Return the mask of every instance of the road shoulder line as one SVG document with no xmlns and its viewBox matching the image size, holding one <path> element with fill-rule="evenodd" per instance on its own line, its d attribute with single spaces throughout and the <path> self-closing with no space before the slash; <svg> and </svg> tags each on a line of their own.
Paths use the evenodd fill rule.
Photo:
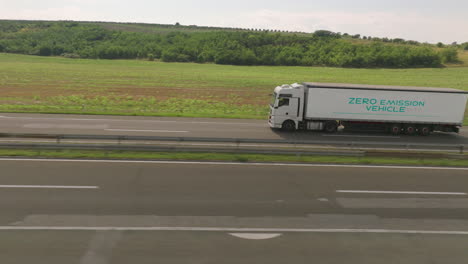
<svg viewBox="0 0 468 264">
<path fill-rule="evenodd" d="M 246 228 L 212 227 L 118 227 L 102 226 L 94 227 L 72 226 L 27 226 L 29 227 L 21 226 L 0 226 L 0 231 L 181 231 L 204 232 L 272 232 L 295 233 L 368 233 L 391 234 L 402 234 L 451 235 L 468 235 L 468 231 L 427 230 L 411 230 L 389 229 L 331 229 L 333 228 L 315 229 L 287 228 Z"/>
<path fill-rule="evenodd" d="M 279 166 L 302 167 L 325 167 L 348 168 L 359 168 L 382 169 L 407 169 L 430 170 L 453 170 L 468 171 L 468 167 L 438 167 L 414 166 L 370 165 L 358 165 L 336 164 L 318 164 L 296 163 L 275 163 L 243 162 L 229 162 L 197 161 L 180 161 L 136 160 L 107 160 L 75 159 L 56 159 L 12 158 L 0 158 L 0 162 L 5 161 L 20 161 L 43 162 L 59 162 L 92 163 L 118 163 L 141 164 L 171 164 L 204 165 L 219 165 L 223 166 L 227 165 L 244 166 Z"/>
</svg>

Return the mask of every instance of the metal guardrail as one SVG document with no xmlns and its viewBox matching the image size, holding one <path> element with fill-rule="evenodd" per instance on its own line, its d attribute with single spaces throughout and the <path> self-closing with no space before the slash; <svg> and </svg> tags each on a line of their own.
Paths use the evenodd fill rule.
<svg viewBox="0 0 468 264">
<path fill-rule="evenodd" d="M 467 145 L 459 144 L 440 144 L 418 143 L 404 143 L 360 141 L 329 141 L 293 140 L 283 139 L 279 140 L 275 139 L 252 139 L 230 138 L 213 138 L 191 137 L 169 137 L 147 136 L 106 135 L 90 135 L 68 134 L 45 134 L 13 133 L 0 133 L 0 138 L 27 138 L 52 139 L 64 147 L 76 147 L 76 144 L 61 144 L 61 140 L 103 140 L 116 141 L 120 146 L 123 141 L 148 141 L 171 142 L 178 142 L 180 146 L 187 142 L 222 143 L 236 144 L 239 148 L 240 144 L 263 144 L 286 145 L 296 148 L 299 146 L 316 145 L 326 145 L 344 148 L 355 151 L 365 148 L 370 149 L 381 150 L 396 149 L 405 151 L 416 150 L 423 150 L 437 152 L 456 151 L 463 155 Z M 39 144 L 29 144 L 30 147 L 34 147 Z M 261 149 L 257 149 L 255 153 L 260 153 Z M 2 146 L 7 147 L 8 144 L 0 144 Z M 146 150 L 152 149 L 147 146 Z M 300 150 L 297 150 L 293 153 L 297 153 Z M 273 153 L 271 149 L 269 153 Z M 125 148 L 130 148 L 130 145 Z M 208 149 L 213 151 L 213 148 Z M 108 145 L 106 148 L 110 148 Z M 206 147 L 204 150 L 207 151 Z M 161 149 L 161 147 L 156 148 Z"/>
<path fill-rule="evenodd" d="M 20 143 L 0 143 L 0 148 L 14 149 L 43 150 L 91 150 L 114 151 L 137 151 L 160 152 L 195 152 L 204 153 L 208 152 L 213 153 L 228 153 L 251 154 L 278 154 L 299 155 L 297 156 L 306 155 L 339 156 L 349 156 L 360 157 L 365 156 L 365 152 L 361 151 L 347 151 L 303 150 L 276 150 L 258 149 L 236 148 L 192 148 L 184 146 L 165 146 L 119 145 L 97 144 L 42 144 Z"/>
</svg>

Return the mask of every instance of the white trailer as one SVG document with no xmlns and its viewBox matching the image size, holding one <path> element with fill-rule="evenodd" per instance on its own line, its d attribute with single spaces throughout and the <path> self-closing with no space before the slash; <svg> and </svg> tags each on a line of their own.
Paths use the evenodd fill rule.
<svg viewBox="0 0 468 264">
<path fill-rule="evenodd" d="M 414 134 L 427 135 L 434 131 L 453 132 L 458 132 L 463 123 L 464 115 L 468 97 L 468 92 L 456 89 L 446 88 L 411 87 L 371 85 L 341 84 L 329 83 L 303 83 L 276 87 L 270 107 L 269 125 L 273 128 L 279 128 L 291 131 L 299 129 L 308 130 L 325 131 L 331 133 L 336 132 L 339 126 L 343 126 L 347 129 L 371 129 L 386 130 L 396 135 L 402 133 L 410 135 Z"/>
</svg>

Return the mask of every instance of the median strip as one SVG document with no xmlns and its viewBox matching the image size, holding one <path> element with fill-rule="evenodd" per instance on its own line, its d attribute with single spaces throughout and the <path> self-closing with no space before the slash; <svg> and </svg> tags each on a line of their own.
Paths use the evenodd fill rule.
<svg viewBox="0 0 468 264">
<path fill-rule="evenodd" d="M 218 164 L 222 163 L 231 164 L 244 164 L 248 165 L 261 164 L 270 166 L 278 164 L 281 166 L 326 166 L 357 167 L 400 168 L 406 169 L 411 168 L 431 170 L 435 169 L 468 170 L 468 159 L 445 159 L 411 158 L 375 157 L 329 156 L 311 155 L 303 155 L 253 154 L 231 153 L 187 152 L 158 152 L 138 151 L 68 150 L 53 150 L 37 149 L 33 150 L 9 149 L 0 149 L 0 156 L 2 161 L 25 160 L 32 160 L 49 161 L 54 158 L 66 161 L 75 161 L 82 162 L 84 159 L 96 162 L 122 162 L 179 163 L 202 164 L 211 163 Z"/>
</svg>

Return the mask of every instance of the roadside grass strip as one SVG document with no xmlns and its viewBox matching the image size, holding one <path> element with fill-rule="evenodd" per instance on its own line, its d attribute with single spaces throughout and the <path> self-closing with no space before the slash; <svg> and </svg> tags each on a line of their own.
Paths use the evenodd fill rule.
<svg viewBox="0 0 468 264">
<path fill-rule="evenodd" d="M 90 150 L 83 151 L 77 150 L 66 150 L 62 151 L 52 150 L 28 150 L 6 149 L 0 149 L 0 157 L 48 158 L 81 159 L 138 160 L 164 160 L 187 161 L 206 161 L 239 162 L 243 163 L 254 162 L 273 162 L 296 163 L 335 164 L 379 165 L 427 166 L 436 167 L 468 167 L 468 159 L 441 159 L 419 158 L 402 158 L 380 157 L 349 157 L 327 156 L 310 156 L 258 154 L 203 153 L 177 152 L 145 152 L 123 151 L 112 151 Z"/>
</svg>

